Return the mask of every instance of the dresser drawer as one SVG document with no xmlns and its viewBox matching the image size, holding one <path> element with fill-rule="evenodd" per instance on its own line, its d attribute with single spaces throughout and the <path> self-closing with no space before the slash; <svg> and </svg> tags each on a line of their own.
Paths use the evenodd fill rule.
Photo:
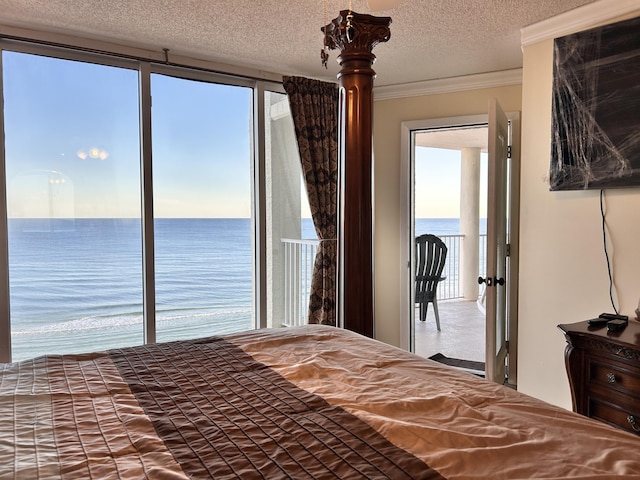
<svg viewBox="0 0 640 480">
<path fill-rule="evenodd" d="M 608 423 L 640 436 L 640 408 L 627 409 L 615 403 L 610 402 L 597 396 L 588 395 L 588 410 L 587 415 L 592 418 Z"/>
<path fill-rule="evenodd" d="M 606 387 L 623 392 L 633 397 L 640 399 L 640 371 L 636 368 L 629 368 L 623 364 L 601 359 L 598 357 L 587 357 L 588 368 L 587 389 L 593 384 Z"/>
</svg>

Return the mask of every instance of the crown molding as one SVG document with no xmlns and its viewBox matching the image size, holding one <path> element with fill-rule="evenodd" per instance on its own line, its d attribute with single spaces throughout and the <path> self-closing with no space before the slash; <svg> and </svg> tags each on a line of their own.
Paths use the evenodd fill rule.
<svg viewBox="0 0 640 480">
<path fill-rule="evenodd" d="M 382 100 L 436 94 L 448 93 L 469 90 L 473 90 L 498 87 L 512 85 L 518 85 L 522 83 L 522 68 L 502 71 L 447 78 L 410 83 L 394 85 L 375 87 L 373 91 L 374 95 L 374 100 Z"/>
<path fill-rule="evenodd" d="M 521 33 L 521 46 L 525 47 L 532 44 L 570 34 L 636 11 L 640 11 L 640 0 L 599 0 L 595 2 L 579 7 L 556 16 L 522 28 Z"/>
</svg>

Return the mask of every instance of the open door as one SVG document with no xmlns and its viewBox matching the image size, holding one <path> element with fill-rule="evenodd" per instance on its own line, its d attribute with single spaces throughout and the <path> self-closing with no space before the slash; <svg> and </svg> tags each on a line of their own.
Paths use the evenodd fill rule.
<svg viewBox="0 0 640 480">
<path fill-rule="evenodd" d="M 439 353 L 459 359 L 482 363 L 487 378 L 500 383 L 517 384 L 517 337 L 519 229 L 519 172 L 520 112 L 511 112 L 506 117 L 495 101 L 490 101 L 491 114 L 402 122 L 402 157 L 403 199 L 401 221 L 401 240 L 404 247 L 401 252 L 401 276 L 407 280 L 401 283 L 401 346 L 423 356 Z M 479 244 L 479 257 L 468 264 L 481 264 L 479 270 L 462 275 L 448 274 L 448 278 L 473 279 L 473 284 L 464 286 L 460 292 L 445 295 L 443 300 L 456 300 L 449 305 L 456 309 L 455 319 L 468 314 L 471 321 L 466 324 L 464 339 L 444 323 L 441 333 L 416 329 L 425 324 L 435 331 L 435 322 L 418 322 L 413 294 L 415 287 L 414 245 L 416 235 L 423 232 L 415 229 L 416 187 L 425 188 L 416 178 L 417 146 L 457 150 L 477 146 L 489 155 L 481 170 L 486 179 L 478 180 L 480 187 L 477 197 L 487 201 L 486 207 L 466 204 L 465 208 L 470 211 L 486 212 L 486 224 L 487 242 Z M 459 301 L 466 291 L 473 292 L 474 283 L 476 287 L 475 294 L 482 293 L 477 303 Z M 460 255 L 460 251 L 452 247 L 450 257 L 457 258 L 455 265 L 461 265 L 471 257 Z M 479 275 L 487 275 L 480 280 L 485 283 L 478 293 L 476 281 Z M 480 328 L 476 328 L 476 315 L 481 315 Z M 448 302 L 439 304 L 441 315 Z M 476 358 L 475 345 L 482 347 Z M 473 307 L 473 313 L 465 309 L 465 304 Z M 475 179 L 466 189 L 471 192 Z M 468 133 L 474 133 L 470 139 Z"/>
<path fill-rule="evenodd" d="M 508 351 L 507 306 L 507 290 L 505 284 L 507 278 L 507 186 L 509 142 L 509 126 L 507 117 L 495 99 L 491 99 L 489 103 L 488 175 L 488 194 L 487 209 L 489 213 L 487 221 L 487 266 L 485 278 L 480 277 L 478 282 L 485 283 L 486 327 L 486 349 L 485 374 L 486 378 L 501 384 L 507 380 L 506 364 Z"/>
</svg>

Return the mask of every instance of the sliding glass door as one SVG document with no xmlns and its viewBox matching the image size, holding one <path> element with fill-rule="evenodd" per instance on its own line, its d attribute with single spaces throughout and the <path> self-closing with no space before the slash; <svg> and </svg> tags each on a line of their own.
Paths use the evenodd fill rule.
<svg viewBox="0 0 640 480">
<path fill-rule="evenodd" d="M 225 333 L 252 328 L 252 288 L 253 284 L 252 237 L 252 175 L 251 162 L 252 88 L 151 74 L 152 114 L 156 312 L 157 341 Z"/>
<path fill-rule="evenodd" d="M 132 69 L 16 52 L 3 51 L 3 80 L 8 251 L 10 287 L 12 359 L 18 360 L 48 351 L 77 352 L 142 343 L 141 313 L 142 309 L 140 211 L 140 177 L 138 113 L 138 72 Z"/>
</svg>

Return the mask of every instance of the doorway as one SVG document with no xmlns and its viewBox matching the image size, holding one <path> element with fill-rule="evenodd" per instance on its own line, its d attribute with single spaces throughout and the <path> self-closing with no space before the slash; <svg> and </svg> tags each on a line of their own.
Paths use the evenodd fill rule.
<svg viewBox="0 0 640 480">
<path fill-rule="evenodd" d="M 488 128 L 490 115 L 474 115 L 465 117 L 445 118 L 402 123 L 402 163 L 404 210 L 401 220 L 403 243 L 402 259 L 403 277 L 408 279 L 403 287 L 401 338 L 403 347 L 423 356 L 430 357 L 438 354 L 482 365 L 491 330 L 485 320 L 484 299 L 486 284 L 479 285 L 478 278 L 485 278 L 487 247 L 487 218 L 492 216 L 486 201 L 495 194 L 488 195 L 487 186 L 493 184 L 487 178 L 496 165 L 487 160 L 488 133 L 496 128 Z M 507 224 L 509 246 L 506 250 L 508 273 L 514 277 L 500 286 L 507 299 L 507 317 L 506 341 L 512 344 L 508 358 L 508 382 L 516 382 L 517 312 L 518 180 L 519 176 L 518 148 L 519 136 L 519 112 L 510 114 L 510 131 L 511 159 L 505 159 L 508 166 L 502 182 L 508 198 L 499 215 L 493 214 L 493 219 L 502 218 Z M 448 244 L 448 269 L 441 275 L 447 278 L 439 285 L 437 295 L 442 331 L 437 331 L 433 308 L 429 304 L 426 321 L 421 321 L 414 300 L 415 277 L 414 238 L 422 233 L 433 233 L 443 238 Z M 449 177 L 445 180 L 437 178 L 440 172 Z M 423 190 L 432 190 L 433 195 L 428 196 Z M 424 156 L 432 156 L 431 160 L 424 161 Z M 495 296 L 496 287 L 488 293 Z M 446 161 L 448 155 L 450 164 L 437 163 Z M 450 220 L 433 219 L 441 216 Z M 456 168 L 451 167 L 452 157 Z"/>
<path fill-rule="evenodd" d="M 414 304 L 413 337 L 413 352 L 426 357 L 439 356 L 466 368 L 483 372 L 485 355 L 485 317 L 478 277 L 484 275 L 486 264 L 487 162 L 488 125 L 473 125 L 469 126 L 439 127 L 415 131 L 413 137 L 413 169 L 414 197 L 412 217 L 415 237 L 430 233 L 443 241 L 447 249 L 441 280 L 437 283 L 435 305 L 426 304 L 426 318 L 421 320 L 419 303 Z M 437 330 L 438 322 L 443 326 Z"/>
</svg>

